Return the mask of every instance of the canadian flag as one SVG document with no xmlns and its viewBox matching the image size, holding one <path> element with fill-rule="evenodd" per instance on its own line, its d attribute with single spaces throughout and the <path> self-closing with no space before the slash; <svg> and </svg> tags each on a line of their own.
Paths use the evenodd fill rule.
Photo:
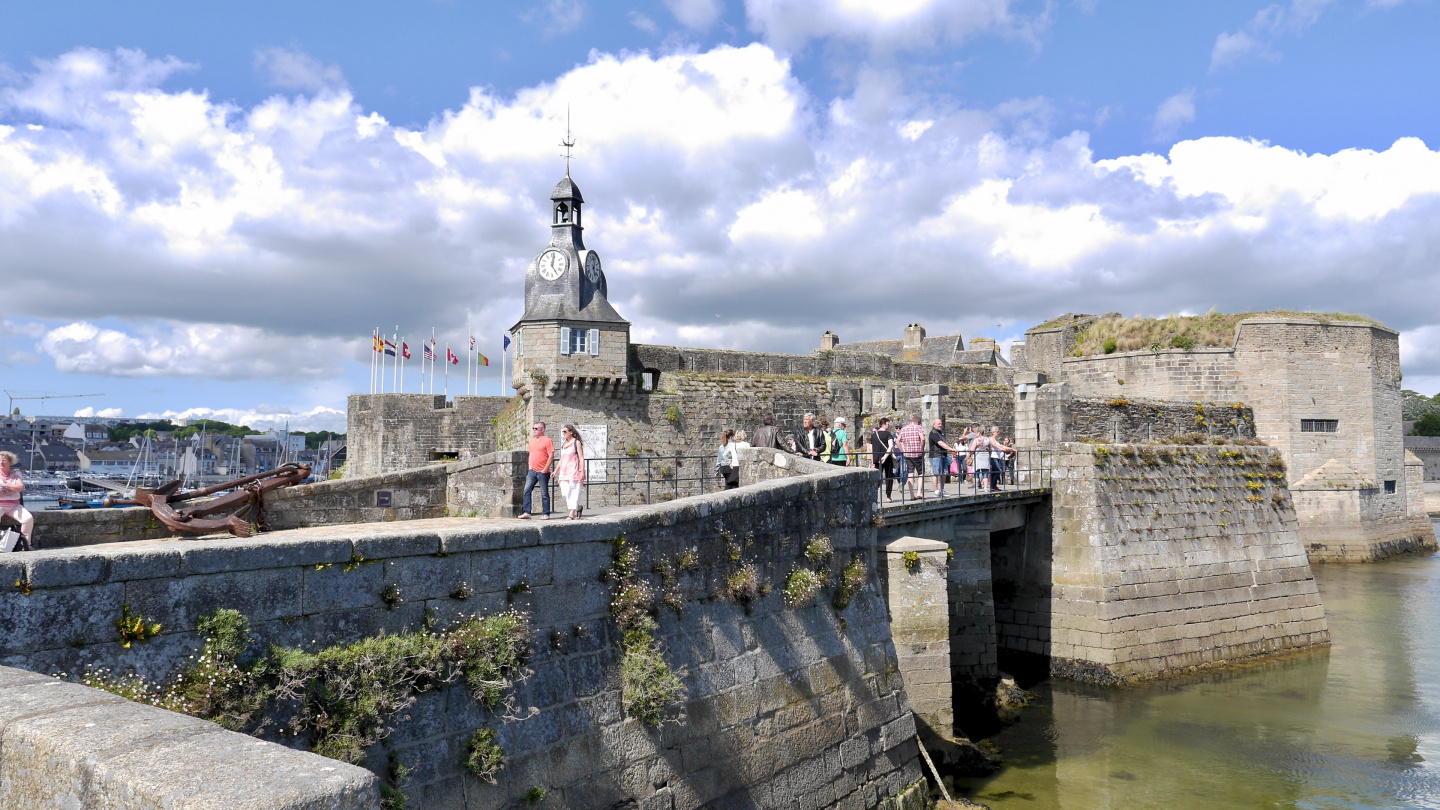
<svg viewBox="0 0 1440 810">
<path fill-rule="evenodd" d="M 447 346 L 447 357 L 448 361 L 452 364 L 459 364 L 459 359 Z"/>
</svg>

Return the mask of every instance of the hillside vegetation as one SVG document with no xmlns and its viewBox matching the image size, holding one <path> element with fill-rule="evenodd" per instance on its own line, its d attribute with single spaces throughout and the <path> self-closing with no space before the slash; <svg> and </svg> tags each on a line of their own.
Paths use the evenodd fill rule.
<svg viewBox="0 0 1440 810">
<path fill-rule="evenodd" d="M 1230 347 L 1233 343 L 1237 324 L 1242 320 L 1255 317 L 1301 317 L 1326 323 L 1340 321 L 1375 323 L 1373 319 L 1364 316 L 1341 313 L 1320 313 L 1272 311 L 1222 314 L 1212 311 L 1204 316 L 1171 316 L 1166 318 L 1112 317 L 1096 321 L 1080 332 L 1077 344 L 1072 353 L 1076 357 L 1134 351 L 1176 349 L 1191 350 L 1198 347 Z"/>
</svg>

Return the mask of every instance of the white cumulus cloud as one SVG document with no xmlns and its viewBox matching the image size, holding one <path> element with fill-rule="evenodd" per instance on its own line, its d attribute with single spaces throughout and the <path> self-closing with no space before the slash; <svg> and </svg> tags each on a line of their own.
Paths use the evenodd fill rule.
<svg viewBox="0 0 1440 810">
<path fill-rule="evenodd" d="M 267 408 L 263 407 L 254 409 L 193 407 L 181 410 L 169 410 L 139 414 L 135 419 L 146 421 L 186 419 L 190 420 L 207 419 L 248 426 L 260 431 L 287 429 L 298 432 L 330 431 L 339 433 L 346 431 L 346 415 L 344 411 L 324 406 L 317 406 L 304 411 L 293 411 L 283 408 Z"/>
<path fill-rule="evenodd" d="M 1153 133 L 1158 140 L 1170 140 L 1182 126 L 1196 120 L 1195 92 L 1193 88 L 1188 89 L 1169 97 L 1159 105 L 1153 120 Z"/>
<path fill-rule="evenodd" d="M 271 47 L 256 51 L 254 62 L 255 67 L 268 84 L 286 90 L 293 90 L 315 93 L 323 90 L 343 87 L 345 83 L 343 73 L 337 65 L 327 65 L 310 55 L 299 50 L 276 47 Z"/>
<path fill-rule="evenodd" d="M 262 331 L 251 328 L 209 324 L 149 324 L 133 334 L 84 322 L 76 322 L 50 330 L 40 339 L 39 346 L 61 372 L 97 374 L 124 377 L 207 377 L 217 379 L 263 379 L 287 381 L 330 378 L 339 373 L 340 362 L 354 354 L 353 344 L 338 340 L 306 339 L 291 341 L 271 341 Z"/>
</svg>

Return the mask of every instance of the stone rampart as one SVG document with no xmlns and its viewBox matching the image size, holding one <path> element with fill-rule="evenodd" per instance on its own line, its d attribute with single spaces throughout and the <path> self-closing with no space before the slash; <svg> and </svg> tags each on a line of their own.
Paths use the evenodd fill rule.
<svg viewBox="0 0 1440 810">
<path fill-rule="evenodd" d="M 818 351 L 808 355 L 721 350 L 637 344 L 632 344 L 630 365 L 635 371 L 652 370 L 660 372 L 662 381 L 666 373 L 679 371 L 741 375 L 776 375 L 780 376 L 866 378 L 889 381 L 923 383 L 984 384 L 1010 385 L 1010 368 L 990 365 L 951 365 L 897 361 L 885 354 L 844 351 Z"/>
<path fill-rule="evenodd" d="M 346 476 L 364 476 L 486 454 L 498 450 L 496 424 L 512 400 L 509 396 L 455 396 L 449 399 L 442 395 L 402 394 L 356 394 L 350 396 L 347 411 L 347 449 Z"/>
<path fill-rule="evenodd" d="M 1143 398 L 1200 402 L 1242 402 L 1254 410 L 1254 434 L 1282 453 L 1293 482 L 1302 537 L 1315 559 L 1370 560 L 1401 552 L 1436 548 L 1436 538 L 1428 523 L 1422 528 L 1409 511 L 1401 437 L 1399 348 L 1397 332 L 1371 322 L 1263 315 L 1238 322 L 1233 346 L 1127 352 L 1081 357 L 1057 357 L 1056 350 L 1069 351 L 1081 322 L 1032 332 L 1027 339 L 1027 363 L 1055 367 L 1050 381 L 1067 385 L 1076 399 Z M 1327 486 L 1334 481 L 1349 481 L 1345 486 Z M 1354 481 L 1371 482 L 1365 487 L 1356 487 Z"/>
<path fill-rule="evenodd" d="M 197 618 L 224 606 L 249 616 L 257 643 L 310 648 L 447 623 L 456 617 L 517 607 L 530 612 L 535 634 L 533 673 L 517 690 L 515 712 L 499 719 L 478 708 L 459 684 L 421 696 L 367 763 L 376 773 L 386 770 L 388 751 L 414 770 L 406 792 L 417 807 L 520 808 L 533 787 L 545 788 L 547 805 L 578 807 L 638 806 L 881 807 L 921 779 L 915 732 L 875 574 L 874 474 L 788 458 L 781 468 L 759 450 L 748 452 L 742 489 L 637 508 L 581 522 L 522 523 L 451 518 L 288 530 L 253 538 L 121 543 L 21 555 L 0 562 L 0 581 L 25 583 L 0 591 L 0 663 L 43 673 L 82 673 L 99 666 L 161 678 L 198 649 Z M 657 597 L 659 649 L 681 675 L 689 696 L 657 730 L 624 716 L 619 670 L 624 654 L 609 614 L 612 592 L 598 574 L 612 562 L 619 536 L 640 555 L 636 569 Z M 792 570 L 829 566 L 831 584 L 853 558 L 866 564 L 865 584 L 841 611 L 831 605 L 834 585 L 789 606 L 781 596 Z M 490 786 L 459 769 L 465 741 L 481 726 L 497 727 L 507 760 L 498 785 Z M 123 604 L 160 634 L 126 649 L 116 638 Z M 730 576 L 752 564 L 761 586 L 747 604 L 728 597 Z M 833 552 L 822 560 L 806 556 L 806 547 L 818 533 L 829 538 Z M 691 552 L 696 559 L 665 578 L 657 573 Z M 461 581 L 474 591 L 457 598 Z"/>
<path fill-rule="evenodd" d="M 1325 616 L 1298 529 L 1279 454 L 1267 448 L 1065 444 L 1054 459 L 1052 589 L 1048 599 L 1049 619 L 1036 628 L 1049 652 L 1052 673 L 1105 683 L 1144 679 L 1329 644 Z"/>
<path fill-rule="evenodd" d="M 373 810 L 380 803 L 376 777 L 364 769 L 225 730 L 210 722 L 135 703 L 103 691 L 7 667 L 0 667 L 0 806 L 10 810 L 54 810 L 58 808 L 166 808 L 170 810 L 219 810 L 223 808 L 264 808 L 268 810 Z"/>
<path fill-rule="evenodd" d="M 1412 453 L 1421 461 L 1423 468 L 1424 481 L 1440 481 L 1440 437 L 1414 436 L 1404 436 L 1403 445 L 1406 450 Z"/>
</svg>

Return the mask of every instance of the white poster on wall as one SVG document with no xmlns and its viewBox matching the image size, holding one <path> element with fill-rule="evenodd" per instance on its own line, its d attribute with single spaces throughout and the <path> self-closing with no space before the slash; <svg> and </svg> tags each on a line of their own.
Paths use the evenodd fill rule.
<svg viewBox="0 0 1440 810">
<path fill-rule="evenodd" d="M 583 442 L 585 456 L 587 460 L 587 481 L 606 481 L 606 465 L 604 461 L 607 457 L 608 433 L 608 426 L 604 424 L 586 425 L 574 425 Z"/>
</svg>

